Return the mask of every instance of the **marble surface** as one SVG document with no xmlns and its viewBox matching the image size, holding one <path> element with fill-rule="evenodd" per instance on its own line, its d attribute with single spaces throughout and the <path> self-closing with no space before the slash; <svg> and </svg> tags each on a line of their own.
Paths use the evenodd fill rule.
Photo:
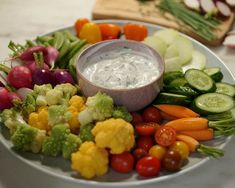
<svg viewBox="0 0 235 188">
<path fill-rule="evenodd" d="M 63 0 L 21 0 L 0 0 L 0 61 L 6 58 L 9 51 L 7 48 L 8 42 L 11 40 L 21 43 L 26 39 L 32 39 L 36 36 L 65 26 L 72 25 L 77 18 L 82 17 L 91 18 L 91 11 L 94 4 L 95 0 L 71 0 L 67 1 Z M 234 147 L 235 143 L 235 139 L 234 137 L 225 148 L 225 156 L 218 160 L 211 160 L 200 167 L 190 172 L 170 180 L 146 186 L 144 187 L 153 187 L 176 188 L 188 187 L 193 188 L 205 188 L 235 188 L 235 151 Z M 67 187 L 65 188 L 81 187 L 77 184 L 66 181 L 44 173 L 29 166 L 17 159 L 6 149 L 0 143 L 0 188 L 44 188 L 42 187 L 58 188 Z M 225 63 L 235 75 L 235 50 L 229 50 L 223 47 L 218 47 L 216 48 L 211 48 Z"/>
</svg>

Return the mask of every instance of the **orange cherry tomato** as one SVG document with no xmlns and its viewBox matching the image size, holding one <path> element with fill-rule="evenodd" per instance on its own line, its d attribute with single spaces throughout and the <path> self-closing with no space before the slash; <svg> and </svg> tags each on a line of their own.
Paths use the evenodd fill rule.
<svg viewBox="0 0 235 188">
<path fill-rule="evenodd" d="M 74 25 L 77 35 L 78 37 L 79 35 L 79 34 L 83 25 L 90 22 L 87 18 L 81 18 L 77 19 Z"/>
<path fill-rule="evenodd" d="M 99 24 L 99 25 L 101 32 L 103 41 L 104 40 L 114 39 L 118 39 L 121 33 L 121 29 L 118 25 L 112 24 Z"/>
<path fill-rule="evenodd" d="M 154 138 L 155 136 L 155 141 L 160 145 L 164 147 L 166 147 L 172 145 L 176 140 L 176 130 L 169 126 L 163 126 L 159 128 L 158 128 L 156 132 Z"/>
<path fill-rule="evenodd" d="M 102 41 L 102 38 L 100 29 L 98 25 L 98 24 L 92 22 L 88 22 L 90 23 L 87 23 L 83 25 L 79 34 L 79 38 L 81 39 L 85 39 L 87 42 L 92 44 Z"/>
<path fill-rule="evenodd" d="M 138 41 L 143 41 L 146 36 L 147 38 L 148 32 L 148 30 L 146 26 L 139 24 L 134 24 L 128 23 L 130 24 L 126 24 L 123 29 L 124 29 L 124 32 L 126 39 Z"/>
</svg>

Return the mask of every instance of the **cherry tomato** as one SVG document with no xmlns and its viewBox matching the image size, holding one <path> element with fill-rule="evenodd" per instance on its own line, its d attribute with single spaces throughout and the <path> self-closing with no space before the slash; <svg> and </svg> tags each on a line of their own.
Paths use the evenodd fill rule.
<svg viewBox="0 0 235 188">
<path fill-rule="evenodd" d="M 148 30 L 146 26 L 139 24 L 134 24 L 128 23 L 130 24 L 126 24 L 123 29 L 124 29 L 124 32 L 126 39 L 140 41 L 144 40 L 144 39 L 148 34 Z"/>
<path fill-rule="evenodd" d="M 134 125 L 136 125 L 143 122 L 143 119 L 141 115 L 137 112 L 131 112 L 132 118 L 131 124 Z"/>
<path fill-rule="evenodd" d="M 189 148 L 187 144 L 181 141 L 177 141 L 172 145 L 170 146 L 170 150 L 173 150 L 178 152 L 181 156 L 183 160 L 186 160 L 188 158 L 189 154 Z"/>
<path fill-rule="evenodd" d="M 77 19 L 74 25 L 77 35 L 78 37 L 79 35 L 79 34 L 83 25 L 90 22 L 87 18 L 81 18 Z"/>
<path fill-rule="evenodd" d="M 153 135 L 155 133 L 156 129 L 160 127 L 160 125 L 156 123 L 152 122 L 147 122 L 149 123 L 140 123 L 135 126 L 136 131 L 139 135 L 146 136 Z"/>
<path fill-rule="evenodd" d="M 162 165 L 165 170 L 173 172 L 176 171 L 180 170 L 181 167 L 183 162 L 180 154 L 176 151 L 172 150 L 168 150 L 164 157 L 163 157 L 162 161 Z"/>
<path fill-rule="evenodd" d="M 145 149 L 141 148 L 136 148 L 133 152 L 133 154 L 137 162 L 140 158 L 141 158 L 147 155 L 148 153 Z"/>
<path fill-rule="evenodd" d="M 134 158 L 132 154 L 128 152 L 124 152 L 120 154 L 115 154 L 111 155 L 111 165 L 112 169 L 118 172 L 123 173 L 128 173 L 132 171 L 134 166 Z"/>
<path fill-rule="evenodd" d="M 160 145 L 166 147 L 172 145 L 176 140 L 176 132 L 174 128 L 167 126 L 163 126 L 159 128 L 158 128 L 155 134 L 155 141 Z"/>
<path fill-rule="evenodd" d="M 148 153 L 149 153 L 149 155 L 156 157 L 160 160 L 162 160 L 162 159 L 164 156 L 167 150 L 165 147 L 159 145 L 155 145 L 151 147 Z"/>
<path fill-rule="evenodd" d="M 151 156 L 146 156 L 142 158 L 137 162 L 136 166 L 136 170 L 137 172 L 140 176 L 149 177 L 157 176 L 159 174 L 161 166 L 161 164 L 158 158 Z"/>
<path fill-rule="evenodd" d="M 144 110 L 142 114 L 143 118 L 145 122 L 153 122 L 160 123 L 160 122 L 162 118 L 162 117 L 159 110 L 155 107 L 152 106 L 148 107 L 145 109 Z"/>
<path fill-rule="evenodd" d="M 137 147 L 140 148 L 141 148 L 147 151 L 147 153 L 149 149 L 153 146 L 154 142 L 153 138 L 149 136 L 140 136 L 137 141 Z"/>
<path fill-rule="evenodd" d="M 79 37 L 80 39 L 84 39 L 89 43 L 94 44 L 92 43 L 100 42 L 102 39 L 101 32 L 99 27 L 96 23 L 90 22 L 89 23 L 85 23 L 82 27 L 79 33 Z"/>
<path fill-rule="evenodd" d="M 99 25 L 101 32 L 103 41 L 104 40 L 114 39 L 118 39 L 121 33 L 121 29 L 118 25 L 112 24 L 99 24 Z"/>
</svg>

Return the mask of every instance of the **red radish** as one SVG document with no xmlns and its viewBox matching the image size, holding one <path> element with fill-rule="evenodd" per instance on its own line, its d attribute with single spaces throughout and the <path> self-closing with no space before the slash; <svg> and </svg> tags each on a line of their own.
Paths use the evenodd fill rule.
<svg viewBox="0 0 235 188">
<path fill-rule="evenodd" d="M 18 57 L 23 61 L 28 62 L 32 62 L 34 61 L 34 57 L 33 53 L 40 52 L 40 51 L 44 53 L 46 52 L 46 47 L 42 46 L 34 46 L 29 48 L 28 48 Z"/>
<path fill-rule="evenodd" d="M 224 17 L 226 18 L 230 16 L 231 14 L 232 13 L 230 8 L 227 4 L 220 1 L 218 1 L 217 0 L 216 5 L 218 12 L 219 16 Z"/>
<path fill-rule="evenodd" d="M 40 85 L 51 83 L 52 83 L 51 74 L 51 73 L 48 69 L 44 69 L 38 68 L 37 70 L 36 68 L 32 75 L 33 83 L 33 84 Z"/>
<path fill-rule="evenodd" d="M 36 62 L 31 62 L 33 63 L 28 63 L 26 66 L 32 71 L 30 72 L 34 72 L 37 68 L 37 66 Z M 49 66 L 47 64 L 43 63 L 43 69 L 48 70 L 49 70 Z"/>
<path fill-rule="evenodd" d="M 22 100 L 25 100 L 28 94 L 29 94 L 34 90 L 27 88 L 21 88 L 16 91 L 18 93 L 16 94 L 20 94 L 19 95 Z"/>
<path fill-rule="evenodd" d="M 235 50 L 235 35 L 228 35 L 225 39 L 223 43 L 224 46 L 226 46 L 230 48 L 234 48 Z"/>
<path fill-rule="evenodd" d="M 69 83 L 74 84 L 74 81 L 72 77 L 68 71 L 61 69 L 55 69 L 53 73 L 52 72 L 52 77 L 54 85 L 65 83 Z"/>
<path fill-rule="evenodd" d="M 18 89 L 23 87 L 32 88 L 32 75 L 30 69 L 24 66 L 14 66 L 10 71 L 7 77 L 7 80 L 9 84 Z"/>
<path fill-rule="evenodd" d="M 215 12 L 216 11 L 216 7 L 214 2 L 211 0 L 200 0 L 200 6 L 203 12 L 207 14 L 207 13 L 210 14 Z"/>
<path fill-rule="evenodd" d="M 187 7 L 190 9 L 196 10 L 199 11 L 200 9 L 200 4 L 198 0 L 184 0 L 184 3 L 186 6 Z"/>
<path fill-rule="evenodd" d="M 12 105 L 13 104 L 15 103 L 13 102 L 20 101 L 22 100 L 21 96 L 17 93 L 13 92 L 9 92 L 8 96 L 10 101 L 11 101 Z"/>
<path fill-rule="evenodd" d="M 54 64 L 56 60 L 59 56 L 59 51 L 55 48 L 51 47 L 47 47 L 46 50 L 46 52 L 48 53 L 44 54 L 44 60 L 46 64 L 47 64 L 52 68 L 54 68 Z"/>
<path fill-rule="evenodd" d="M 225 1 L 231 8 L 235 8 L 235 0 L 225 0 Z"/>
<path fill-rule="evenodd" d="M 12 107 L 12 104 L 9 97 L 9 92 L 6 88 L 2 87 L 0 87 L 0 110 L 7 109 Z"/>
</svg>

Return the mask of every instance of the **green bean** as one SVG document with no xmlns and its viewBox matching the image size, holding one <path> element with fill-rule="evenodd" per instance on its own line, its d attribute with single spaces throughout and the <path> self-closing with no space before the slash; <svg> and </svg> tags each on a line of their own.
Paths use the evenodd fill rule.
<svg viewBox="0 0 235 188">
<path fill-rule="evenodd" d="M 63 34 L 61 33 L 63 32 L 55 32 L 54 35 L 53 47 L 54 47 L 59 50 L 62 46 L 65 38 Z"/>
</svg>

